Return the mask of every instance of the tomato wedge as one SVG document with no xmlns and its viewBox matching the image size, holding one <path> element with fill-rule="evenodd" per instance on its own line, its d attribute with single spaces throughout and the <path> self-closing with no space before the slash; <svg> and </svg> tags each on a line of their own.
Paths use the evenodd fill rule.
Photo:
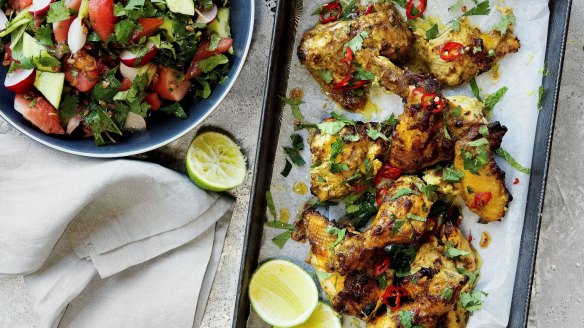
<svg viewBox="0 0 584 328">
<path fill-rule="evenodd" d="M 152 35 L 156 33 L 156 32 L 164 22 L 164 19 L 161 17 L 154 18 L 142 18 L 138 19 L 138 23 L 143 28 L 139 31 L 135 30 L 132 36 L 132 41 L 137 42 L 143 37 L 147 37 Z"/>
<path fill-rule="evenodd" d="M 201 43 L 193 59 L 185 76 L 186 79 L 190 79 L 199 76 L 202 72 L 199 67 L 199 63 L 203 60 L 213 56 L 227 52 L 233 44 L 233 39 L 229 38 L 222 38 L 219 42 L 215 50 L 209 50 L 210 45 L 209 41 Z"/>
</svg>

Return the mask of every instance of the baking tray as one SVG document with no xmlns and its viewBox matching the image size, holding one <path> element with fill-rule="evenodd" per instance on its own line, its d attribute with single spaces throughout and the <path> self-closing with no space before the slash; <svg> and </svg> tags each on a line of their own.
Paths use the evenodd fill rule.
<svg viewBox="0 0 584 328">
<path fill-rule="evenodd" d="M 302 0 L 280 0 L 277 5 L 270 53 L 269 66 L 264 96 L 251 197 L 247 220 L 238 288 L 233 321 L 233 327 L 242 328 L 246 326 L 250 310 L 250 304 L 248 296 L 248 286 L 251 275 L 257 267 L 265 219 L 266 206 L 265 195 L 270 186 L 277 146 L 274 140 L 278 140 L 284 106 L 277 96 L 286 94 L 290 65 L 294 47 L 293 41 L 297 32 L 298 16 L 302 9 Z M 514 288 L 511 310 L 508 327 L 527 327 L 527 321 L 544 196 L 548 171 L 550 151 L 558 99 L 570 10 L 572 0 L 549 0 L 550 18 L 545 60 L 548 73 L 543 79 L 545 94 L 542 108 L 538 118 L 527 203 Z"/>
</svg>

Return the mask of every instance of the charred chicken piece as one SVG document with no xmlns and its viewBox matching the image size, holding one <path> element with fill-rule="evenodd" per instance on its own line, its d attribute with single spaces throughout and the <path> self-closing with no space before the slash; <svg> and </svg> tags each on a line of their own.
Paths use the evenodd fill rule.
<svg viewBox="0 0 584 328">
<path fill-rule="evenodd" d="M 370 227 L 364 231 L 361 235 L 364 241 L 364 248 L 369 249 L 381 248 L 391 244 L 399 244 L 410 243 L 420 238 L 424 233 L 426 229 L 426 220 L 433 202 L 423 191 L 426 185 L 422 180 L 415 176 L 402 176 L 395 181 L 387 190 L 384 197 L 376 217 Z"/>
<path fill-rule="evenodd" d="M 303 218 L 296 223 L 297 229 L 294 238 L 299 241 L 308 240 L 310 244 L 310 253 L 307 262 L 312 265 L 319 274 L 320 283 L 336 311 L 368 320 L 382 304 L 380 298 L 383 292 L 375 277 L 382 274 L 391 279 L 388 268 L 382 272 L 376 272 L 376 263 L 389 259 L 387 254 L 382 249 L 370 250 L 363 249 L 361 236 L 349 226 L 342 229 L 335 223 L 329 220 L 317 211 L 308 210 L 303 213 Z M 345 236 L 338 242 L 340 230 Z"/>
<path fill-rule="evenodd" d="M 470 272 L 474 273 L 480 268 L 481 260 L 476 251 L 463 236 L 459 229 L 450 223 L 446 223 L 441 227 L 438 236 L 429 236 L 419 248 L 415 257 L 411 264 L 411 273 L 399 282 L 399 286 L 405 290 L 406 297 L 399 311 L 393 311 L 386 315 L 380 315 L 368 324 L 368 328 L 402 327 L 402 317 L 406 315 L 413 325 L 422 325 L 426 327 L 465 327 L 468 319 L 468 313 L 460 305 L 458 301 L 462 292 L 470 292 L 474 287 L 476 281 L 470 279 L 465 273 Z M 453 256 L 447 251 L 453 247 L 465 252 L 465 255 Z"/>
<path fill-rule="evenodd" d="M 375 141 L 367 135 L 373 131 L 378 131 L 383 134 L 388 133 L 387 127 L 377 123 L 368 123 L 356 122 L 355 125 L 347 125 L 336 134 L 328 134 L 318 130 L 309 140 L 312 160 L 311 177 L 311 191 L 321 201 L 340 198 L 346 196 L 357 189 L 362 179 L 374 176 L 382 165 L 379 158 L 388 148 L 388 141 L 378 136 Z M 336 124 L 341 123 L 332 118 L 324 121 L 323 124 Z"/>
<path fill-rule="evenodd" d="M 443 98 L 437 90 L 432 90 L 417 88 L 410 91 L 403 113 L 398 116 L 399 121 L 391 137 L 391 146 L 389 154 L 389 164 L 406 172 L 415 172 L 453 158 L 454 142 L 445 134 L 444 127 L 443 111 L 445 104 Z M 442 109 L 425 106 L 424 103 L 432 102 L 434 98 L 438 100 L 437 105 L 435 101 L 433 106 L 442 106 Z"/>
<path fill-rule="evenodd" d="M 494 30 L 484 34 L 476 27 L 470 25 L 464 18 L 460 23 L 460 29 L 456 31 L 452 29 L 432 40 L 426 40 L 424 31 L 418 29 L 415 33 L 416 39 L 414 47 L 412 60 L 408 66 L 417 68 L 424 72 L 429 72 L 439 81 L 447 86 L 453 87 L 469 81 L 476 76 L 491 69 L 503 57 L 508 54 L 517 52 L 520 47 L 520 43 L 510 27 L 502 36 L 500 31 Z"/>
<path fill-rule="evenodd" d="M 342 106 L 349 110 L 357 110 L 363 108 L 367 101 L 367 93 L 362 90 L 367 86 L 362 83 L 349 83 L 347 78 L 359 79 L 354 77 L 358 67 L 352 63 L 353 56 L 358 54 L 362 49 L 370 49 L 379 54 L 397 62 L 408 58 L 413 42 L 413 35 L 392 3 L 383 4 L 377 3 L 372 12 L 358 17 L 352 20 L 341 20 L 325 24 L 318 24 L 304 34 L 297 50 L 299 60 L 322 86 L 325 93 Z M 323 76 L 324 71 L 330 74 L 330 80 L 326 82 Z M 349 42 L 357 38 L 359 45 L 350 46 Z M 360 60 L 361 65 L 365 64 Z M 346 56 L 347 60 L 343 60 Z"/>
</svg>

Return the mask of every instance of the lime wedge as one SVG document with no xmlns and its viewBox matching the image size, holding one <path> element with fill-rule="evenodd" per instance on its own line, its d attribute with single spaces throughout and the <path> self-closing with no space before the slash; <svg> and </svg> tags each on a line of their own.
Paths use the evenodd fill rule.
<svg viewBox="0 0 584 328">
<path fill-rule="evenodd" d="M 215 132 L 206 132 L 197 136 L 192 142 L 188 150 L 186 157 L 186 165 L 188 174 L 192 181 L 200 187 L 207 190 L 214 191 L 223 191 L 235 188 L 243 182 L 246 176 L 246 166 L 245 159 L 238 145 L 226 135 Z"/>
<path fill-rule="evenodd" d="M 289 327 L 301 324 L 307 321 L 315 309 L 318 304 L 318 290 L 313 280 L 309 274 L 297 265 L 288 261 L 282 260 L 272 260 L 259 267 L 252 277 L 249 287 L 249 296 L 253 307 L 256 313 L 266 322 L 274 326 Z"/>
<path fill-rule="evenodd" d="M 337 313 L 327 304 L 320 301 L 317 307 L 307 321 L 299 325 L 294 326 L 290 328 L 341 328 L 341 322 L 339 317 Z"/>
</svg>

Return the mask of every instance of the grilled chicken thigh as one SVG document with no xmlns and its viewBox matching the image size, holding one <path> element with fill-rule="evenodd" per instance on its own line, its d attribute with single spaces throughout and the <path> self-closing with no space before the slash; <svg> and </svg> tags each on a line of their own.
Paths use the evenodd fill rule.
<svg viewBox="0 0 584 328">
<path fill-rule="evenodd" d="M 342 60 L 347 54 L 348 43 L 355 38 L 362 38 L 361 46 L 354 46 L 356 56 L 360 49 L 369 49 L 375 53 L 395 62 L 401 62 L 408 58 L 413 42 L 413 34 L 401 17 L 399 13 L 391 3 L 382 4 L 377 3 L 371 13 L 362 15 L 352 20 L 340 20 L 326 24 L 318 24 L 310 30 L 305 33 L 297 50 L 299 60 L 322 86 L 325 92 L 334 100 L 348 110 L 357 110 L 363 107 L 367 100 L 367 95 L 358 88 L 348 88 L 334 87 L 340 82 L 356 73 L 356 66 Z M 330 72 L 332 81 L 326 81 L 323 78 L 323 72 Z M 358 62 L 363 65 L 363 61 Z"/>
<path fill-rule="evenodd" d="M 460 23 L 459 31 L 452 29 L 432 40 L 426 40 L 425 31 L 417 30 L 412 60 L 409 66 L 416 67 L 423 72 L 429 72 L 439 81 L 448 87 L 456 86 L 469 81 L 476 76 L 491 69 L 503 57 L 508 54 L 517 52 L 520 47 L 519 41 L 510 28 L 502 35 L 500 31 L 494 30 L 484 34 L 476 27 L 470 25 L 464 18 Z M 460 56 L 452 59 L 445 59 L 453 56 L 452 51 L 461 52 Z"/>
<path fill-rule="evenodd" d="M 388 142 L 381 137 L 374 140 L 367 134 L 373 131 L 386 132 L 387 128 L 378 123 L 367 123 L 357 122 L 353 125 L 346 125 L 337 135 L 329 134 L 319 131 L 313 135 L 309 141 L 312 159 L 311 178 L 311 191 L 321 201 L 341 198 L 355 191 L 364 178 L 375 176 L 382 164 L 379 158 L 388 148 Z M 333 118 L 324 121 L 324 123 L 333 123 L 338 122 Z"/>
</svg>

